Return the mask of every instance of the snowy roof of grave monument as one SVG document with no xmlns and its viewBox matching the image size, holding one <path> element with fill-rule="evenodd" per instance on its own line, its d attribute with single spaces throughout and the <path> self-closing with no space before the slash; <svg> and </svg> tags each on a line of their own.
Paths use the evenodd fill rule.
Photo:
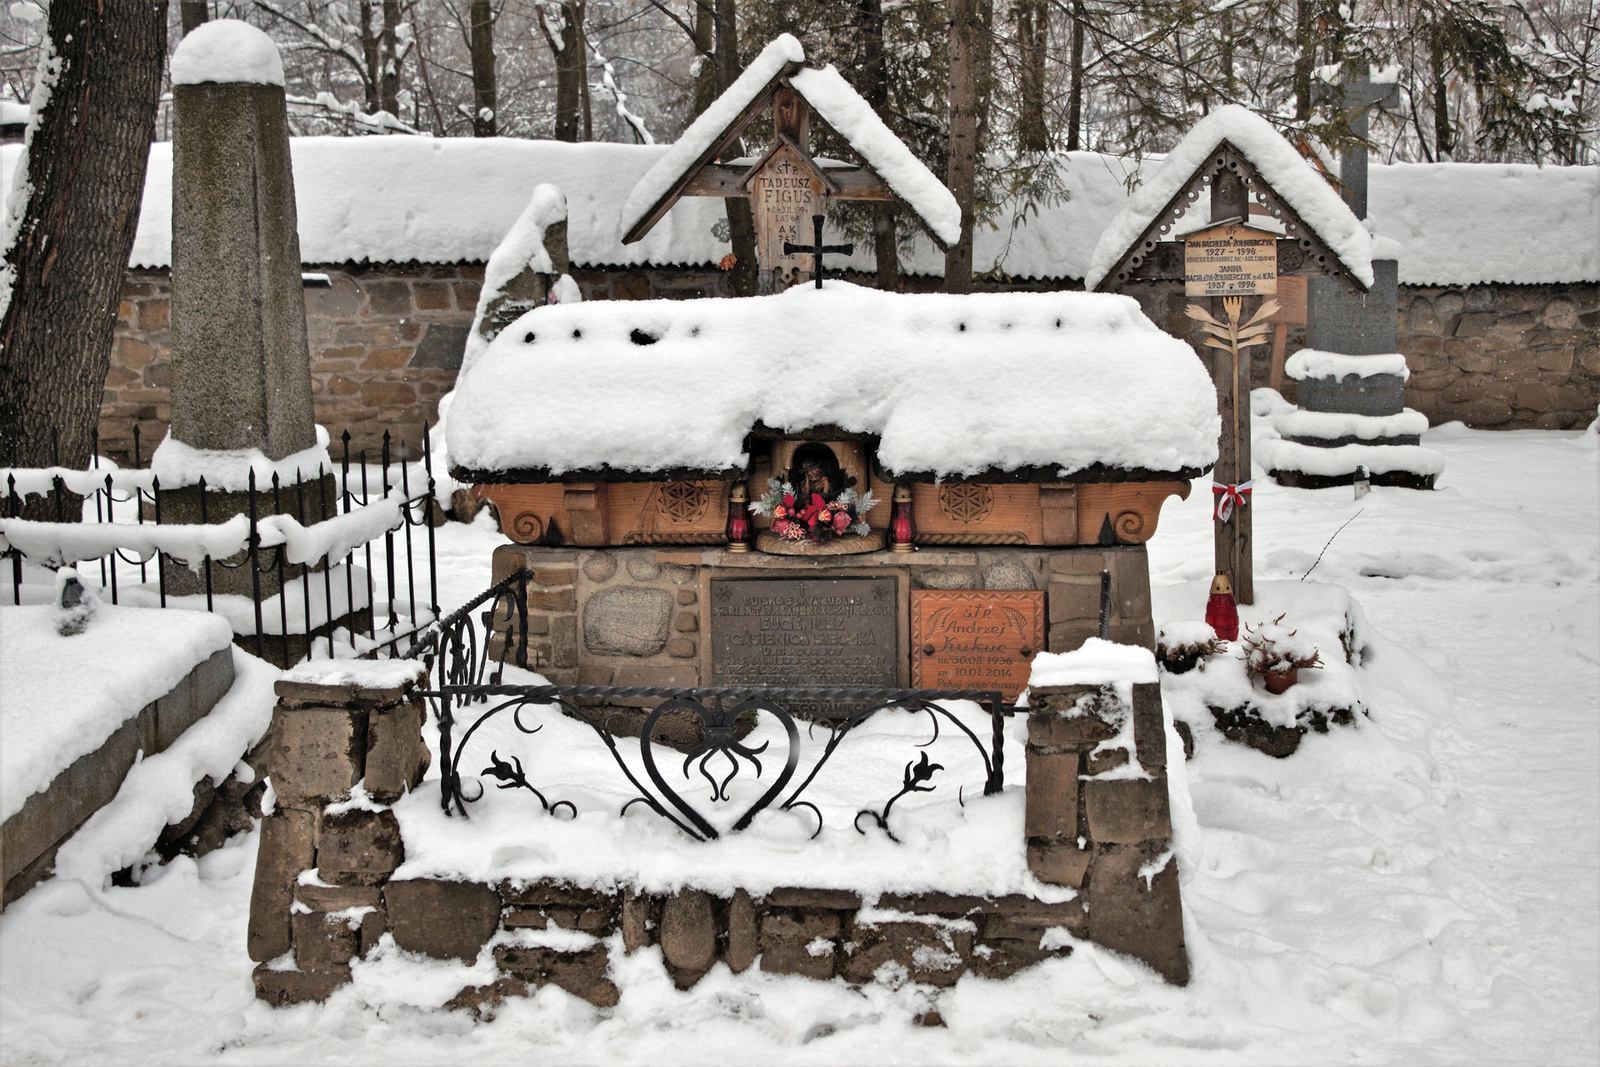
<svg viewBox="0 0 1600 1067">
<path fill-rule="evenodd" d="M 638 244 L 621 244 L 620 208 L 640 176 L 666 151 L 666 147 L 492 138 L 429 138 L 390 136 L 291 138 L 302 260 L 307 265 L 354 263 L 485 263 L 524 209 L 534 186 L 546 181 L 561 187 L 568 201 L 570 258 L 577 267 L 713 266 L 730 251 L 721 199 L 685 196 Z M 1370 220 L 1378 233 L 1403 245 L 1398 277 L 1402 285 L 1543 284 L 1600 280 L 1600 167 L 1517 164 L 1373 164 L 1369 172 Z M 1130 198 L 1125 185 L 1142 172 L 1134 159 L 1084 152 L 1060 153 L 1067 199 L 974 233 L 975 261 L 984 270 L 994 265 L 1016 279 L 1077 279 L 1085 276 L 1096 239 Z M 139 223 L 129 262 L 134 269 L 162 269 L 171 265 L 171 142 L 152 144 Z M 927 237 L 916 233 L 900 261 L 906 275 L 940 277 L 944 255 Z M 829 259 L 832 267 L 873 271 L 873 242 L 857 241 L 855 255 Z M 0 172 L 12 173 L 23 146 L 0 145 Z M 1208 218 L 1208 201 L 1202 196 L 1185 218 Z M 1148 180 L 1160 162 L 1147 156 L 1141 170 Z M 0 180 L 0 200 L 9 194 L 9 183 Z M 828 240 L 849 239 L 830 230 Z"/>
<path fill-rule="evenodd" d="M 1215 462 L 1219 425 L 1212 382 L 1188 346 L 1158 329 L 1127 296 L 1082 293 L 892 294 L 831 280 L 821 292 L 807 285 L 771 297 L 564 304 L 536 309 L 509 325 L 458 381 L 445 435 L 452 463 L 485 482 L 512 471 L 529 480 L 610 472 L 683 476 L 745 469 L 745 437 L 758 425 L 789 433 L 823 425 L 879 437 L 878 460 L 892 475 L 976 475 L 1010 471 L 1042 472 L 1041 477 L 1115 478 L 1115 472 L 1197 472 Z"/>
<path fill-rule="evenodd" d="M 840 135 L 942 242 L 953 245 L 961 236 L 960 207 L 949 190 L 888 128 L 859 93 L 832 67 L 796 70 L 788 80 L 791 87 L 831 129 Z M 622 209 L 621 232 L 627 235 L 664 201 L 677 194 L 707 153 L 716 150 L 747 110 L 780 78 L 805 61 L 803 46 L 787 32 L 771 41 L 726 91 L 692 122 L 679 139 L 640 177 Z"/>
<path fill-rule="evenodd" d="M 1373 283 L 1371 235 L 1328 182 L 1263 118 L 1243 106 L 1227 104 L 1201 119 L 1165 158 L 1158 172 L 1138 189 L 1100 235 L 1086 274 L 1085 288 L 1095 289 L 1157 220 L 1172 198 L 1185 188 L 1219 145 L 1226 141 L 1242 155 L 1275 192 L 1366 287 Z"/>
</svg>

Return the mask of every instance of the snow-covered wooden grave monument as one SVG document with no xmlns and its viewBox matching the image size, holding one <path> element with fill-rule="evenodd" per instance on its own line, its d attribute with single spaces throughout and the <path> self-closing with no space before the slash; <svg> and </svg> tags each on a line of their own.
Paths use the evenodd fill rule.
<svg viewBox="0 0 1600 1067">
<path fill-rule="evenodd" d="M 479 964 L 460 1005 L 552 983 L 602 1006 L 618 1001 L 613 955 L 657 945 L 667 971 L 685 987 L 717 965 L 826 979 L 952 984 L 966 973 L 1000 978 L 1088 939 L 1141 960 L 1173 983 L 1188 979 L 1166 777 L 1169 738 L 1155 669 L 1146 542 L 1163 503 L 1216 460 L 1217 418 L 1212 382 L 1187 345 L 1157 329 L 1128 297 L 1099 294 L 900 295 L 829 281 L 747 299 L 581 303 L 559 296 L 561 196 L 542 186 L 492 263 L 445 432 L 453 473 L 494 504 L 510 542 L 494 551 L 494 586 L 441 624 L 416 664 L 307 664 L 280 685 L 270 765 L 279 810 L 264 823 L 249 928 L 259 996 L 278 1003 L 319 998 L 350 979 L 350 959 L 386 946 Z M 902 165 L 885 183 L 930 207 L 937 184 L 832 71 L 799 70 L 798 44 L 780 38 L 701 122 L 752 121 L 761 94 L 819 101 L 846 140 Z M 426 699 L 439 717 L 438 780 L 417 789 L 429 760 L 418 740 Z M 559 298 L 500 324 L 511 291 Z M 684 135 L 700 160 L 719 139 L 696 123 Z M 803 164 L 805 145 L 777 138 Z"/>
<path fill-rule="evenodd" d="M 1085 282 L 1090 290 L 1117 291 L 1147 283 L 1182 279 L 1187 297 L 1207 300 L 1189 305 L 1189 317 L 1199 320 L 1212 358 L 1222 430 L 1214 479 L 1217 573 L 1228 577 L 1240 603 L 1253 603 L 1251 482 L 1251 346 L 1267 344 L 1279 277 L 1307 277 L 1309 348 L 1295 354 L 1286 370 L 1300 382 L 1302 410 L 1280 416 L 1276 425 L 1285 440 L 1266 443 L 1272 451 L 1262 459 L 1280 481 L 1312 487 L 1348 483 L 1363 460 L 1371 471 L 1421 465 L 1435 471 L 1436 454 L 1415 444 L 1427 419 L 1400 406 L 1405 362 L 1395 351 L 1395 261 L 1375 259 L 1373 236 L 1323 177 L 1265 120 L 1242 106 L 1221 107 L 1195 125 L 1102 233 Z M 1169 237 L 1208 186 L 1210 215 L 1197 226 Z M 1360 352 L 1360 358 L 1315 350 L 1325 342 L 1337 352 Z M 1295 472 L 1319 472 L 1320 481 Z"/>
</svg>

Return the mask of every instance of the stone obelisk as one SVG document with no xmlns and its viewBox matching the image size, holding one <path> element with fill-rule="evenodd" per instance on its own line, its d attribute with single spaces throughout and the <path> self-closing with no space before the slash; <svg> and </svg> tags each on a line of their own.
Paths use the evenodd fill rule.
<svg viewBox="0 0 1600 1067">
<path fill-rule="evenodd" d="M 296 212 L 281 61 L 270 37 L 240 21 L 222 20 L 200 26 L 182 41 L 172 59 L 174 111 L 172 246 L 172 437 L 194 448 L 223 451 L 256 449 L 274 461 L 316 445 Z"/>
<path fill-rule="evenodd" d="M 187 34 L 171 58 L 175 120 L 172 191 L 172 363 L 170 435 L 151 459 L 162 486 L 162 522 L 201 521 L 200 476 L 206 477 L 205 519 L 219 523 L 248 510 L 247 484 L 252 468 L 257 476 L 257 514 L 272 513 L 271 476 L 275 467 L 286 485 L 281 510 L 295 514 L 300 495 L 307 501 L 300 522 L 314 522 L 338 500 L 325 450 L 319 448 L 313 413 L 310 368 L 282 65 L 277 48 L 267 35 L 243 22 L 218 19 Z M 212 568 L 213 591 L 252 594 L 258 581 L 241 569 Z M 198 592 L 198 579 L 185 567 L 166 568 L 173 592 Z M 260 576 L 261 595 L 277 593 L 275 573 Z M 307 483 L 303 495 L 295 492 L 296 469 Z M 316 485 L 321 472 L 330 484 Z"/>
</svg>

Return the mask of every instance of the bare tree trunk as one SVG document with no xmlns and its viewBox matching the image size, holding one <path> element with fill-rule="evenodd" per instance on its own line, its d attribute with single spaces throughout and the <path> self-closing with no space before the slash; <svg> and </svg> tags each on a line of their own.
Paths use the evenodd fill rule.
<svg viewBox="0 0 1600 1067">
<path fill-rule="evenodd" d="M 402 20 L 398 0 L 383 0 L 383 25 L 381 39 L 381 56 L 383 65 L 376 78 L 380 87 L 382 109 L 399 118 L 400 111 L 398 96 L 400 78 L 397 45 L 397 29 Z"/>
<path fill-rule="evenodd" d="M 588 77 L 589 53 L 586 31 L 586 0 L 570 0 L 577 14 L 575 26 L 576 48 L 576 76 L 579 88 L 582 125 L 582 141 L 587 142 L 594 140 L 591 91 L 590 81 Z"/>
<path fill-rule="evenodd" d="M 494 13 L 491 0 L 471 0 L 470 13 L 470 44 L 474 98 L 473 132 L 475 137 L 492 137 L 497 135 L 496 62 L 493 37 L 494 25 Z"/>
<path fill-rule="evenodd" d="M 691 119 L 701 114 L 717 98 L 718 84 L 716 65 L 713 57 L 715 44 L 715 12 L 713 0 L 695 0 L 693 16 L 693 40 L 696 53 L 693 100 Z"/>
<path fill-rule="evenodd" d="M 1315 0 L 1296 0 L 1295 58 L 1293 68 L 1293 81 L 1296 104 L 1296 119 L 1302 121 L 1310 117 L 1312 105 L 1311 92 L 1311 77 L 1315 61 L 1315 42 L 1313 33 Z"/>
<path fill-rule="evenodd" d="M 1070 151 L 1080 150 L 1081 144 L 1084 66 L 1083 62 L 1084 44 L 1086 34 L 1084 0 L 1073 0 L 1070 47 L 1069 89 L 1066 148 Z"/>
<path fill-rule="evenodd" d="M 1220 12 L 1218 22 L 1222 76 L 1225 91 L 1231 95 L 1234 88 L 1235 73 L 1233 27 L 1233 18 L 1231 9 Z"/>
<path fill-rule="evenodd" d="M 166 55 L 168 0 L 54 0 L 48 11 L 48 35 L 60 64 L 47 104 L 26 145 L 27 195 L 11 244 L 5 250 L 0 313 L 0 456 L 31 466 L 86 466 L 103 396 L 122 285 L 137 223 Z M 59 457 L 52 447 L 53 434 L 59 434 Z"/>
<path fill-rule="evenodd" d="M 858 86 L 864 98 L 881 116 L 888 106 L 888 93 L 882 0 L 856 0 L 856 26 L 862 46 L 862 61 L 858 76 Z M 891 203 L 874 203 L 873 208 L 874 255 L 876 267 L 876 287 L 886 291 L 899 291 L 900 275 L 898 259 L 898 221 L 895 205 Z"/>
<path fill-rule="evenodd" d="M 182 31 L 186 35 L 209 19 L 208 0 L 180 0 L 180 12 Z"/>
<path fill-rule="evenodd" d="M 1020 64 L 1018 130 L 1018 147 L 1025 152 L 1046 152 L 1051 147 L 1044 103 L 1047 47 L 1049 22 L 1044 0 L 1016 0 L 1014 11 Z"/>
<path fill-rule="evenodd" d="M 945 291 L 956 293 L 972 291 L 973 246 L 976 200 L 976 174 L 982 122 L 987 97 L 990 26 L 984 17 L 988 10 L 985 0 L 950 0 L 949 63 L 949 155 L 946 180 L 961 209 L 961 238 L 945 252 Z"/>
<path fill-rule="evenodd" d="M 381 58 L 379 34 L 373 29 L 371 4 L 365 0 L 357 4 L 359 15 L 357 34 L 362 50 L 365 67 L 365 84 L 366 110 L 370 113 L 383 109 L 383 103 L 380 82 Z"/>
<path fill-rule="evenodd" d="M 730 281 L 737 296 L 753 296 L 759 292 L 759 270 L 756 255 L 755 229 L 750 201 L 744 197 L 724 197 L 735 264 L 730 272 Z M 737 79 L 742 69 L 739 53 L 737 7 L 737 0 L 715 0 L 714 19 L 714 53 L 718 92 L 725 91 Z"/>
<path fill-rule="evenodd" d="M 1450 160 L 1454 146 L 1454 134 L 1449 115 L 1448 73 L 1443 60 L 1442 33 L 1435 32 L 1430 53 L 1430 77 L 1432 84 L 1434 131 L 1436 148 L 1435 159 L 1442 162 Z"/>
<path fill-rule="evenodd" d="M 540 27 L 553 54 L 557 73 L 555 139 L 568 142 L 578 142 L 580 133 L 580 113 L 582 109 L 582 86 L 587 66 L 582 50 L 580 23 L 583 13 L 580 0 L 563 0 L 561 7 L 561 24 L 554 35 L 548 27 L 542 7 L 538 9 Z"/>
</svg>

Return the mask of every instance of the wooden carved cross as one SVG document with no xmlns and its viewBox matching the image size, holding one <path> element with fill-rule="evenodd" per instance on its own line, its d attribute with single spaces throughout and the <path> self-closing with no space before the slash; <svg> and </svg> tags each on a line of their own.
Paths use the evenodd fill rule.
<svg viewBox="0 0 1600 1067">
<path fill-rule="evenodd" d="M 823 285 L 824 271 L 823 254 L 853 254 L 853 242 L 839 245 L 824 245 L 822 236 L 824 216 L 816 213 L 812 218 L 814 229 L 814 243 L 810 245 L 801 245 L 786 241 L 783 247 L 784 255 L 807 254 L 814 255 L 814 277 L 816 288 L 821 289 Z"/>
</svg>

